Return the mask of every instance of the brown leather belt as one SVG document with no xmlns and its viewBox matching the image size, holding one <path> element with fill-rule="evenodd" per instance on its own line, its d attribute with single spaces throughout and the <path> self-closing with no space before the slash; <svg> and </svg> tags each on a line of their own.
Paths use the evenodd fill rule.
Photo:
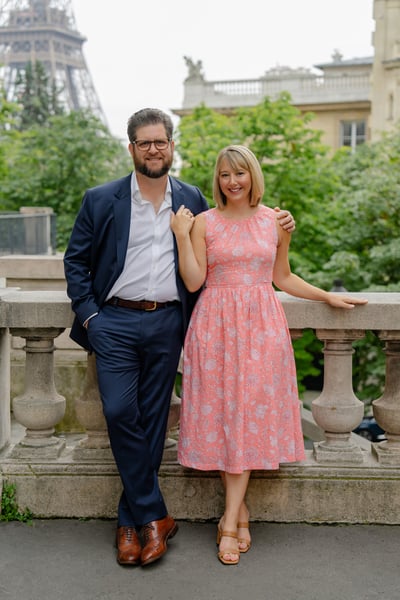
<svg viewBox="0 0 400 600">
<path fill-rule="evenodd" d="M 104 303 L 107 305 L 111 305 L 113 306 L 127 308 L 135 310 L 153 311 L 164 308 L 172 306 L 176 306 L 181 303 L 178 301 L 173 301 L 163 302 L 143 300 L 139 301 L 134 301 L 123 299 L 116 297 L 112 297 Z"/>
</svg>

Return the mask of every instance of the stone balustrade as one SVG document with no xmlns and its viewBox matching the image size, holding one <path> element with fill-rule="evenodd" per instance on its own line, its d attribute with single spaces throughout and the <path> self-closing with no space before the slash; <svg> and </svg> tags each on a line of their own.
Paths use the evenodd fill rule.
<svg viewBox="0 0 400 600">
<path fill-rule="evenodd" d="M 370 77 L 369 73 L 348 74 L 334 77 L 318 76 L 312 73 L 290 73 L 286 75 L 267 76 L 256 79 L 207 81 L 202 78 L 186 79 L 184 86 L 184 97 L 182 109 L 183 112 L 191 110 L 202 103 L 211 108 L 220 109 L 230 107 L 253 106 L 263 100 L 267 96 L 275 100 L 282 92 L 286 91 L 290 93 L 294 105 L 321 103 L 325 104 L 348 101 L 368 101 L 370 96 Z"/>
<path fill-rule="evenodd" d="M 71 326 L 73 316 L 68 299 L 64 291 L 20 291 L 6 288 L 0 291 L 0 477 L 18 479 L 21 496 L 35 513 L 46 516 L 112 516 L 118 495 L 119 481 L 110 450 L 96 382 L 96 372 L 93 357 L 88 357 L 86 381 L 80 397 L 75 399 L 75 408 L 84 433 L 71 441 L 55 433 L 55 428 L 64 416 L 65 400 L 57 391 L 54 382 L 54 342 L 63 331 Z M 341 479 L 345 490 L 350 479 L 356 479 L 364 485 L 366 481 L 387 479 L 400 487 L 400 293 L 375 293 L 363 294 L 370 302 L 351 310 L 334 309 L 322 303 L 300 300 L 279 292 L 293 338 L 298 337 L 305 328 L 312 328 L 324 343 L 324 381 L 322 393 L 312 402 L 312 415 L 304 410 L 305 430 L 311 423 L 318 435 L 304 463 L 282 466 L 278 473 L 256 474 L 252 486 L 257 490 L 263 477 L 269 479 L 269 485 L 279 481 L 289 487 L 302 480 L 308 482 L 305 491 L 313 478 L 322 481 L 329 476 L 333 488 Z M 386 380 L 383 395 L 372 403 L 377 422 L 385 430 L 387 441 L 372 445 L 352 433 L 363 417 L 364 405 L 354 394 L 352 386 L 352 370 L 353 342 L 362 338 L 367 330 L 373 330 L 381 340 L 386 359 Z M 182 500 L 176 500 L 183 515 L 187 509 L 180 502 L 194 495 L 201 499 L 206 490 L 219 501 L 222 493 L 216 490 L 215 478 L 210 492 L 210 475 L 190 472 L 177 464 L 174 452 L 166 450 L 161 474 L 164 478 L 167 493 L 174 494 L 180 480 Z M 10 336 L 17 336 L 25 340 L 24 350 L 26 355 L 24 392 L 11 399 L 14 418 L 25 433 L 17 443 L 11 443 L 10 396 Z M 349 517 L 352 522 L 366 518 L 360 515 L 373 514 L 372 520 L 379 522 L 400 522 L 400 500 L 392 501 L 391 508 L 382 518 L 383 508 L 365 513 L 358 507 L 357 514 Z M 73 486 L 77 495 L 68 509 L 60 508 L 66 493 L 65 485 Z M 179 400 L 174 396 L 171 408 L 170 428 L 179 422 Z M 265 507 L 256 493 L 253 508 L 259 518 L 265 518 Z M 43 506 L 43 489 L 50 488 L 54 505 Z M 98 495 L 96 507 L 89 508 L 85 494 L 93 501 L 91 485 L 95 485 Z M 196 516 L 203 518 L 212 516 L 213 508 L 202 508 Z M 333 512 L 315 516 L 315 520 L 337 520 Z M 309 512 L 318 512 L 314 506 L 299 519 L 313 520 Z M 113 483 L 112 492 L 106 490 L 106 481 L 111 475 Z M 60 481 L 58 488 L 51 488 L 58 476 Z M 270 512 L 277 521 L 281 518 L 276 506 L 277 516 Z M 172 475 L 176 478 L 173 485 L 167 478 Z M 38 490 L 40 477 L 45 487 Z"/>
</svg>

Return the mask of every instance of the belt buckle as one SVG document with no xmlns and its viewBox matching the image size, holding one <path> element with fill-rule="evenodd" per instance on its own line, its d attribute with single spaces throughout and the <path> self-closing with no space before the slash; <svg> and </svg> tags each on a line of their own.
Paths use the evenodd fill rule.
<svg viewBox="0 0 400 600">
<path fill-rule="evenodd" d="M 148 312 L 155 311 L 157 308 L 157 301 L 153 301 L 153 306 L 150 308 L 146 308 L 145 311 Z"/>
</svg>

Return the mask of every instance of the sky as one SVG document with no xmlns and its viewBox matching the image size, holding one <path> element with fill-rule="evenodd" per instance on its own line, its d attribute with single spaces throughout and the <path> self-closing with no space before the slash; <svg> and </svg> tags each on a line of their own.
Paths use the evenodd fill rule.
<svg viewBox="0 0 400 600">
<path fill-rule="evenodd" d="M 203 74 L 207 81 L 260 78 L 266 70 L 279 66 L 311 68 L 315 65 L 331 61 L 332 54 L 337 49 L 347 59 L 373 56 L 372 35 L 375 27 L 373 17 L 373 0 L 114 0 L 110 1 L 88 0 L 72 0 L 72 7 L 78 31 L 87 38 L 82 50 L 111 133 L 122 139 L 126 140 L 126 122 L 132 113 L 144 107 L 157 107 L 172 115 L 172 110 L 182 107 L 185 79 L 188 72 L 183 56 L 187 56 L 195 62 L 201 61 Z"/>
</svg>

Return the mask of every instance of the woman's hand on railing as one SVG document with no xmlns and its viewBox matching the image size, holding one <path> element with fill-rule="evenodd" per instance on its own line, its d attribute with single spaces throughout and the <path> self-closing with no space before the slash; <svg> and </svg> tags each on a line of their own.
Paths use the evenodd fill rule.
<svg viewBox="0 0 400 600">
<path fill-rule="evenodd" d="M 335 292 L 329 292 L 328 297 L 326 301 L 330 306 L 334 307 L 351 309 L 358 305 L 364 305 L 368 303 L 368 300 L 364 298 L 354 297 L 347 296 L 339 294 Z"/>
</svg>

